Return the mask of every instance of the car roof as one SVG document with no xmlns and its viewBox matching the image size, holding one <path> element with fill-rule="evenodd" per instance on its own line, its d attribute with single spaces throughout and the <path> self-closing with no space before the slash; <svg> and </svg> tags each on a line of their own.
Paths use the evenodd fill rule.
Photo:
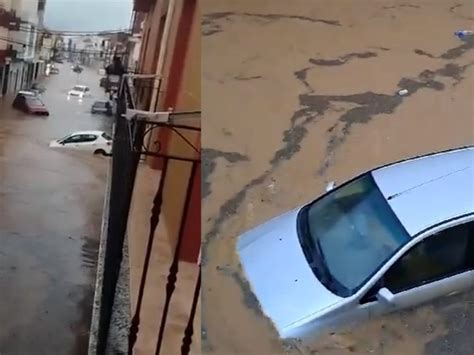
<svg viewBox="0 0 474 355">
<path fill-rule="evenodd" d="M 81 88 L 87 88 L 87 86 L 83 85 L 74 85 L 73 89 L 74 88 L 78 87 Z"/>
<path fill-rule="evenodd" d="M 371 172 L 375 181 L 388 203 L 410 235 L 414 236 L 433 226 L 474 213 L 474 146 L 470 146 L 432 154 L 410 159 L 379 168 Z"/>
<path fill-rule="evenodd" d="M 91 130 L 89 131 L 81 131 L 73 132 L 69 135 L 78 135 L 82 134 L 87 135 L 87 134 L 94 135 L 101 135 L 105 133 L 104 131 L 97 131 Z"/>
<path fill-rule="evenodd" d="M 19 93 L 17 94 L 21 94 L 27 96 L 36 96 L 36 94 L 35 93 L 31 91 L 22 90 L 17 92 Z"/>
</svg>

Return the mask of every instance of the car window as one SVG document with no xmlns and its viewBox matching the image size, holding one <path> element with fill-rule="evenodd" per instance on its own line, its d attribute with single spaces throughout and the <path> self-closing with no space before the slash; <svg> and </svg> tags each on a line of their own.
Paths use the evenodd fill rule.
<svg viewBox="0 0 474 355">
<path fill-rule="evenodd" d="M 97 138 L 97 136 L 95 135 L 85 135 L 83 139 L 84 142 L 92 142 L 96 140 Z"/>
<path fill-rule="evenodd" d="M 450 228 L 430 237 L 419 243 L 398 260 L 386 274 L 384 278 L 385 287 L 395 293 L 399 292 L 466 271 L 472 268 L 472 257 L 469 252 L 472 246 L 473 232 L 473 222 Z"/>
<path fill-rule="evenodd" d="M 409 250 L 388 270 L 384 276 L 367 294 L 361 301 L 362 303 L 367 302 L 374 301 L 376 294 L 381 287 L 386 287 L 393 293 L 401 292 L 418 286 L 473 269 L 474 263 L 473 253 L 474 249 L 474 222 L 469 222 L 445 230 L 431 236 L 414 246 Z"/>
<path fill-rule="evenodd" d="M 68 144 L 73 143 L 77 143 L 82 142 L 83 136 L 81 135 L 72 135 L 64 140 L 63 143 Z"/>
<path fill-rule="evenodd" d="M 36 98 L 28 97 L 27 100 L 28 104 L 35 106 L 42 106 L 44 105 L 42 101 Z"/>
<path fill-rule="evenodd" d="M 102 135 L 103 138 L 110 141 L 112 140 L 112 137 L 108 135 L 108 134 L 104 132 Z"/>
</svg>

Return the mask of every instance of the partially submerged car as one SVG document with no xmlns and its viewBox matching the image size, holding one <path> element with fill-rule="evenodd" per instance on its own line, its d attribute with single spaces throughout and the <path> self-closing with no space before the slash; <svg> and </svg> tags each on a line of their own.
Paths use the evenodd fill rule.
<svg viewBox="0 0 474 355">
<path fill-rule="evenodd" d="M 112 116 L 112 104 L 109 102 L 111 101 L 103 100 L 97 100 L 99 101 L 95 101 L 91 107 L 91 113 L 95 114 L 96 113 L 102 113 L 110 116 L 111 114 Z"/>
<path fill-rule="evenodd" d="M 363 174 L 336 188 L 310 203 L 273 219 L 242 235 L 238 240 L 237 249 L 244 272 L 263 311 L 271 320 L 282 338 L 312 338 L 324 330 L 359 321 L 397 310 L 422 304 L 436 298 L 461 292 L 474 286 L 474 147 L 466 147 L 410 159 L 385 166 Z"/>
<path fill-rule="evenodd" d="M 74 72 L 79 73 L 80 73 L 84 70 L 83 69 L 80 65 L 77 64 L 71 67 L 71 68 Z"/>
<path fill-rule="evenodd" d="M 92 152 L 94 154 L 98 154 L 102 155 L 106 154 L 110 154 L 112 150 L 112 138 L 106 133 L 102 131 L 81 131 L 79 132 L 75 132 L 64 137 L 60 139 L 51 141 L 49 145 L 52 148 L 65 148 L 86 151 Z"/>
<path fill-rule="evenodd" d="M 16 96 L 12 104 L 13 107 L 24 112 L 28 114 L 32 114 L 44 116 L 49 116 L 49 112 L 45 105 L 37 95 L 35 92 L 29 91 L 19 91 Z"/>
<path fill-rule="evenodd" d="M 90 88 L 84 85 L 75 85 L 68 93 L 68 98 L 73 97 L 78 97 L 81 99 L 90 94 Z"/>
</svg>

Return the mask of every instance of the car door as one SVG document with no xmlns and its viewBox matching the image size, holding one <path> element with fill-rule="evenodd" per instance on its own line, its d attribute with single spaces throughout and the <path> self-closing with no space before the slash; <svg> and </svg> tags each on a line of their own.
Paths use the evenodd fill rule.
<svg viewBox="0 0 474 355">
<path fill-rule="evenodd" d="M 419 305 L 437 298 L 464 291 L 474 285 L 474 222 L 470 221 L 445 229 L 426 238 L 413 246 L 392 265 L 384 275 L 361 300 L 361 304 L 366 305 L 369 309 L 370 316 L 374 316 L 395 310 Z M 384 287 L 392 294 L 391 302 L 377 299 L 377 292 Z"/>
<path fill-rule="evenodd" d="M 93 151 L 95 147 L 97 140 L 97 136 L 92 134 L 88 134 L 86 135 L 82 135 L 79 143 L 77 148 L 81 150 L 88 150 Z"/>
<path fill-rule="evenodd" d="M 83 138 L 82 137 L 83 135 L 78 134 L 75 134 L 71 135 L 62 141 L 61 144 L 63 147 L 68 148 L 78 149 L 79 148 Z"/>
</svg>

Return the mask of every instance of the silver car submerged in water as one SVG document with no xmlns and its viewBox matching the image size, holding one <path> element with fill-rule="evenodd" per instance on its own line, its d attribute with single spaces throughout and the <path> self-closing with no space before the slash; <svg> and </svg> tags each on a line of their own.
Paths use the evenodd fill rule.
<svg viewBox="0 0 474 355">
<path fill-rule="evenodd" d="M 237 250 L 244 273 L 266 316 L 270 318 L 282 338 L 310 338 L 324 330 L 424 303 L 439 297 L 455 294 L 474 286 L 474 147 L 465 147 L 411 159 L 385 166 L 364 174 L 338 187 L 312 202 L 273 219 L 243 234 L 238 240 Z"/>
</svg>

